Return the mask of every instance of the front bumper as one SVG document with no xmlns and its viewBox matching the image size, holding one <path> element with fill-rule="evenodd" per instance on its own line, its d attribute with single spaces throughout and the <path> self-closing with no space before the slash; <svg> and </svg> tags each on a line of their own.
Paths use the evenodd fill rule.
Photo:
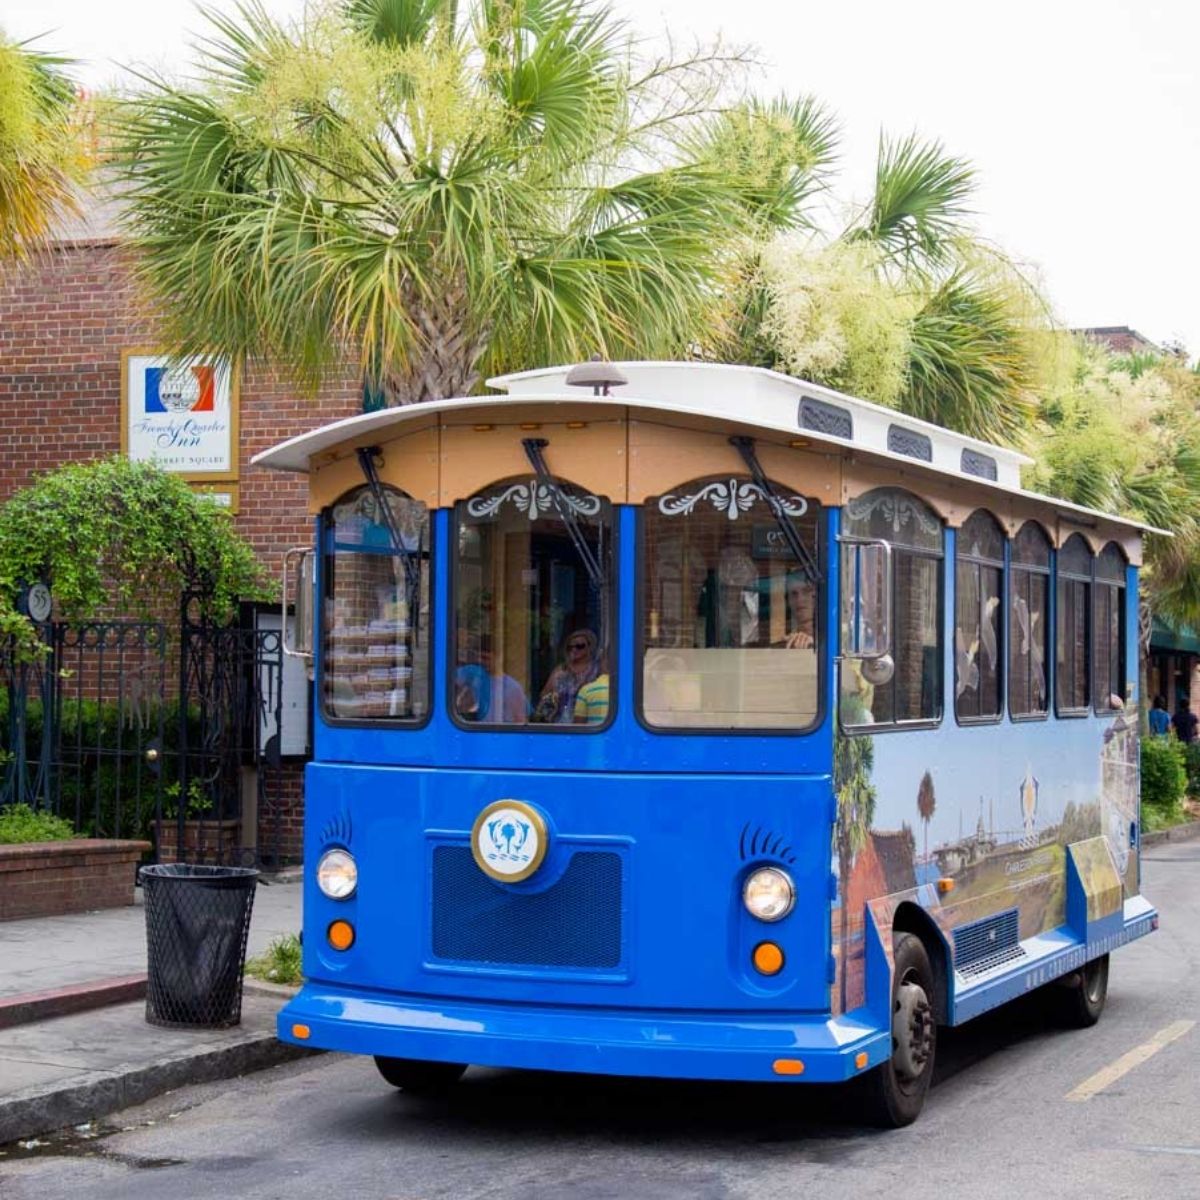
<svg viewBox="0 0 1200 1200">
<path fill-rule="evenodd" d="M 308 982 L 278 1015 L 278 1035 L 282 1041 L 315 1048 L 391 1057 L 503 1067 L 617 1075 L 716 1080 L 840 1082 L 882 1063 L 891 1051 L 888 1033 L 851 1017 L 794 1016 L 709 1013 L 695 1018 L 675 1014 L 453 1001 L 367 991 Z M 802 1071 L 777 1072 L 776 1061 L 802 1062 Z M 295 1026 L 308 1030 L 307 1036 L 297 1036 Z"/>
</svg>

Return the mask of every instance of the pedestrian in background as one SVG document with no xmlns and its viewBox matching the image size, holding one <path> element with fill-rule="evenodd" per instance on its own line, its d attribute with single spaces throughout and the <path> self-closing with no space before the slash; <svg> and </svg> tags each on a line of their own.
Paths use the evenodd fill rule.
<svg viewBox="0 0 1200 1200">
<path fill-rule="evenodd" d="M 1179 741 L 1186 743 L 1196 741 L 1198 718 L 1190 709 L 1188 698 L 1181 698 L 1178 703 L 1177 711 L 1172 719 L 1172 723 Z"/>
<path fill-rule="evenodd" d="M 1160 695 L 1155 697 L 1148 719 L 1150 733 L 1155 736 L 1164 737 L 1168 735 L 1171 724 L 1171 718 L 1166 706 L 1166 698 Z"/>
</svg>

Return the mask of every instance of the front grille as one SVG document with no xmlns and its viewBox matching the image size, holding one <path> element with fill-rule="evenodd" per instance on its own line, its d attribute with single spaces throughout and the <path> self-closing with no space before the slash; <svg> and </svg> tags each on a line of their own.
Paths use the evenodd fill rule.
<svg viewBox="0 0 1200 1200">
<path fill-rule="evenodd" d="M 956 970 L 963 975 L 976 975 L 1007 962 L 1016 961 L 1026 956 L 1019 944 L 1019 925 L 1018 910 L 1014 908 L 962 926 L 953 931 Z"/>
<path fill-rule="evenodd" d="M 479 870 L 468 847 L 443 845 L 434 848 L 432 878 L 432 949 L 436 959 L 483 964 L 609 969 L 620 967 L 622 940 L 622 857 L 610 851 L 576 851 L 562 876 L 543 892 L 525 892 L 493 881 Z"/>
</svg>

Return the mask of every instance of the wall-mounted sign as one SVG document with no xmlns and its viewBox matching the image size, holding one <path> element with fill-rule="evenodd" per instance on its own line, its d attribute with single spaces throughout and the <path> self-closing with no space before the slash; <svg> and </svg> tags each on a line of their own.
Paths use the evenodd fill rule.
<svg viewBox="0 0 1200 1200">
<path fill-rule="evenodd" d="M 236 375 L 227 359 L 179 360 L 145 351 L 122 350 L 121 439 L 122 453 L 134 461 L 153 461 L 166 470 L 196 481 L 222 481 L 238 479 L 238 400 Z"/>
<path fill-rule="evenodd" d="M 192 490 L 204 499 L 235 514 L 239 513 L 239 490 L 237 484 L 220 484 L 192 483 Z"/>
</svg>

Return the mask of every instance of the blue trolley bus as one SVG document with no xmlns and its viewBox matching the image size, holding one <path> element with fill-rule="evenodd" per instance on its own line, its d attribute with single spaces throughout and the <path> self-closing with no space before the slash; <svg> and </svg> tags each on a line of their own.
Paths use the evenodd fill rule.
<svg viewBox="0 0 1200 1200">
<path fill-rule="evenodd" d="M 709 364 L 591 363 L 492 379 L 496 393 L 363 414 L 284 442 L 255 461 L 307 475 L 317 541 L 291 561 L 299 619 L 295 652 L 310 656 L 314 686 L 314 758 L 306 772 L 304 987 L 279 1016 L 280 1037 L 311 1046 L 373 1055 L 388 1082 L 415 1091 L 448 1087 L 470 1064 L 692 1079 L 794 1082 L 860 1080 L 863 1117 L 891 1126 L 913 1121 L 927 1095 L 939 1026 L 958 1024 L 1033 988 L 1070 1023 L 1094 1024 L 1105 1001 L 1110 950 L 1157 927 L 1156 910 L 1139 894 L 1136 592 L 1142 528 L 1021 489 L 1021 455 L 777 373 Z"/>
</svg>

